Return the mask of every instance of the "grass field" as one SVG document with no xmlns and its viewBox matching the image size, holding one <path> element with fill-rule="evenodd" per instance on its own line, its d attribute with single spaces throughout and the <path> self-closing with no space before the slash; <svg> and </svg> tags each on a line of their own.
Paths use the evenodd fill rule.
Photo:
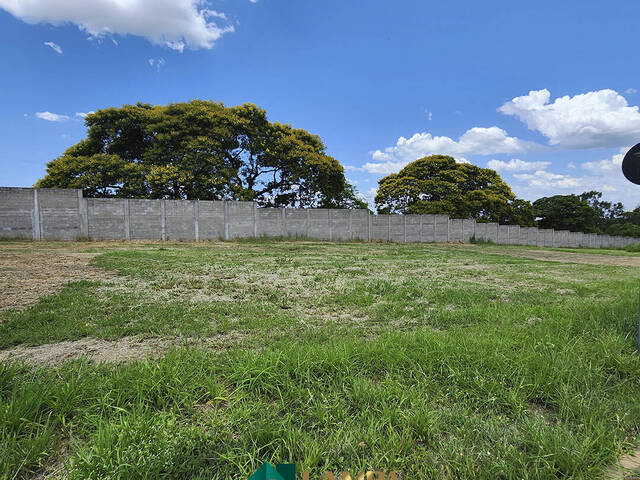
<svg viewBox="0 0 640 480">
<path fill-rule="evenodd" d="M 0 242 L 0 285 L 8 293 L 0 317 L 0 478 L 126 479 L 131 478 L 247 478 L 263 461 L 294 463 L 317 479 L 327 471 L 395 470 L 408 479 L 597 479 L 637 442 L 640 432 L 640 358 L 636 352 L 639 255 L 472 245 L 417 245 L 256 241 L 252 242 L 196 244 L 56 243 Z"/>
</svg>

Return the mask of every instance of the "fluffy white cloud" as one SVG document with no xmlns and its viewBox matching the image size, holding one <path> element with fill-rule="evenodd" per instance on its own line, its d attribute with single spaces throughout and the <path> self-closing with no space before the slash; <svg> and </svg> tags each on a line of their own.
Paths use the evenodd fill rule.
<svg viewBox="0 0 640 480">
<path fill-rule="evenodd" d="M 609 158 L 604 159 L 597 161 L 589 162 L 585 162 L 581 164 L 582 167 L 590 171 L 598 173 L 599 172 L 604 172 L 621 171 L 621 167 L 624 156 L 626 152 L 630 148 L 622 148 L 620 153 L 616 154 Z"/>
<path fill-rule="evenodd" d="M 491 160 L 487 163 L 488 168 L 498 171 L 505 171 L 509 172 L 514 171 L 522 171 L 543 170 L 551 164 L 551 162 L 538 161 L 528 162 L 515 158 L 507 162 L 495 159 Z"/>
<path fill-rule="evenodd" d="M 49 41 L 43 43 L 54 51 L 59 54 L 62 54 L 63 52 L 62 48 L 60 46 L 53 42 Z"/>
<path fill-rule="evenodd" d="M 503 153 L 514 153 L 538 150 L 542 147 L 535 143 L 508 136 L 507 132 L 500 128 L 494 126 L 488 128 L 474 127 L 465 132 L 457 141 L 449 137 L 443 136 L 435 136 L 426 132 L 414 134 L 411 138 L 400 137 L 394 146 L 375 151 L 372 155 L 373 162 L 366 163 L 363 168 L 370 173 L 390 173 L 398 170 L 414 160 L 430 154 L 446 154 L 456 156 L 462 161 L 467 161 L 459 155 L 471 154 L 484 155 Z"/>
<path fill-rule="evenodd" d="M 225 19 L 223 14 L 207 8 L 204 0 L 97 0 L 72 2 L 68 0 L 0 0 L 0 8 L 4 9 L 16 17 L 28 23 L 48 23 L 54 25 L 73 23 L 93 37 L 114 34 L 142 36 L 155 44 L 162 44 L 180 52 L 186 47 L 197 49 L 203 48 L 210 49 L 221 36 L 234 30 L 232 25 L 220 26 L 214 19 Z"/>
<path fill-rule="evenodd" d="M 70 117 L 66 115 L 58 114 L 46 111 L 42 112 L 36 112 L 35 115 L 38 118 L 48 121 L 56 122 L 60 122 L 65 121 L 70 119 Z"/>
<path fill-rule="evenodd" d="M 75 116 L 82 118 L 85 118 L 87 115 L 95 113 L 94 111 L 90 111 L 88 112 L 77 112 L 76 111 Z"/>
<path fill-rule="evenodd" d="M 569 188 L 578 187 L 582 184 L 579 178 L 561 174 L 552 173 L 545 170 L 538 170 L 530 174 L 515 174 L 514 177 L 520 180 L 524 180 L 531 186 L 543 186 L 559 188 Z"/>
<path fill-rule="evenodd" d="M 626 99 L 614 90 L 607 89 L 576 95 L 572 97 L 566 96 L 557 98 L 550 104 L 551 93 L 546 89 L 535 91 L 530 91 L 528 95 L 517 97 L 506 103 L 498 109 L 502 113 L 515 116 L 525 123 L 529 129 L 537 131 L 549 139 L 549 144 L 564 148 L 576 149 L 600 147 L 617 147 L 637 141 L 640 137 L 640 113 L 637 106 L 629 106 Z"/>
</svg>

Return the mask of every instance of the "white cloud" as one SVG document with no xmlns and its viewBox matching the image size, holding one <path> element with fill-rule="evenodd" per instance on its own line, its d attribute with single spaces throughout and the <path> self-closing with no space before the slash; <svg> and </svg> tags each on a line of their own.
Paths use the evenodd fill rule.
<svg viewBox="0 0 640 480">
<path fill-rule="evenodd" d="M 368 162 L 362 167 L 366 172 L 374 174 L 381 174 L 388 175 L 386 174 L 396 173 L 410 162 L 395 162 L 389 161 L 387 162 L 376 163 Z"/>
<path fill-rule="evenodd" d="M 626 152 L 630 148 L 624 147 L 626 148 L 621 149 L 620 153 L 616 154 L 609 158 L 596 161 L 582 163 L 581 166 L 586 169 L 595 173 L 616 171 L 615 170 L 621 171 L 622 162 Z"/>
<path fill-rule="evenodd" d="M 576 95 L 572 97 L 566 96 L 557 98 L 550 104 L 551 93 L 546 89 L 535 91 L 530 91 L 528 95 L 517 97 L 506 103 L 498 109 L 502 113 L 515 116 L 525 123 L 529 129 L 537 131 L 548 138 L 550 145 L 566 148 L 575 149 L 602 147 L 617 147 L 631 143 L 640 136 L 640 113 L 637 106 L 629 106 L 626 99 L 614 90 L 607 89 Z"/>
<path fill-rule="evenodd" d="M 576 194 L 593 190 L 605 192 L 609 201 L 619 201 L 624 203 L 626 208 L 632 209 L 638 205 L 638 187 L 627 181 L 622 174 L 620 166 L 624 153 L 614 153 L 610 158 L 586 162 L 574 166 L 570 175 L 551 173 L 544 170 L 538 171 L 533 174 L 514 174 L 515 182 L 510 182 L 515 193 L 519 196 L 533 201 L 540 197 L 561 194 Z"/>
<path fill-rule="evenodd" d="M 85 118 L 87 115 L 95 113 L 94 111 L 91 111 L 87 112 L 76 112 L 75 115 L 76 117 Z"/>
<path fill-rule="evenodd" d="M 60 46 L 53 42 L 49 41 L 43 43 L 54 51 L 59 54 L 62 54 L 63 52 L 62 48 Z"/>
<path fill-rule="evenodd" d="M 155 58 L 150 58 L 149 57 L 148 62 L 151 67 L 154 67 L 159 73 L 160 69 L 166 64 L 166 62 L 164 58 L 153 59 Z"/>
<path fill-rule="evenodd" d="M 635 88 L 629 88 L 624 91 L 625 94 L 634 94 L 638 92 L 639 91 Z"/>
<path fill-rule="evenodd" d="M 56 122 L 60 122 L 65 121 L 71 119 L 67 115 L 63 115 L 50 112 L 46 111 L 42 112 L 36 112 L 35 115 L 38 118 L 48 121 Z"/>
<path fill-rule="evenodd" d="M 514 174 L 515 178 L 526 181 L 531 186 L 543 186 L 559 188 L 571 188 L 580 186 L 581 182 L 579 178 L 560 174 L 556 174 L 543 170 L 538 170 L 534 173 L 530 174 Z"/>
<path fill-rule="evenodd" d="M 430 154 L 445 154 L 457 156 L 468 154 L 485 155 L 501 153 L 514 153 L 538 150 L 543 147 L 535 143 L 508 136 L 506 131 L 494 126 L 488 128 L 474 127 L 465 132 L 457 141 L 445 136 L 435 136 L 426 132 L 414 134 L 411 138 L 400 137 L 397 141 L 395 146 L 373 152 L 372 156 L 373 162 L 366 163 L 362 168 L 371 173 L 388 173 L 396 171 L 415 160 Z"/>
<path fill-rule="evenodd" d="M 520 171 L 543 170 L 551 164 L 551 162 L 538 161 L 532 162 L 528 162 L 515 158 L 507 162 L 494 159 L 489 161 L 487 165 L 488 168 L 498 171 Z"/>
<path fill-rule="evenodd" d="M 117 34 L 125 35 L 129 34 L 144 37 L 154 44 L 165 45 L 180 52 L 186 47 L 197 49 L 210 49 L 221 36 L 235 30 L 232 25 L 221 26 L 213 19 L 226 19 L 225 14 L 206 8 L 206 2 L 199 0 L 97 0 L 72 2 L 68 0 L 0 0 L 0 7 L 20 19 L 28 23 L 46 23 L 54 25 L 73 24 L 93 37 Z"/>
</svg>

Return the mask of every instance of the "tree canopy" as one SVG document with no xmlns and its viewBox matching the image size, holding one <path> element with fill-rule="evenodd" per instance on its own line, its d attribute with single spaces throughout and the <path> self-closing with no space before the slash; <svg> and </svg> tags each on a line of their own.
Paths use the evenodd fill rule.
<svg viewBox="0 0 640 480">
<path fill-rule="evenodd" d="M 581 231 L 585 233 L 593 233 L 598 231 L 598 212 L 577 195 L 556 195 L 549 197 L 543 197 L 535 201 L 533 204 L 535 214 L 538 219 L 538 225 L 542 228 L 551 228 L 559 230 Z"/>
<path fill-rule="evenodd" d="M 357 197 L 355 190 L 346 180 L 343 168 L 336 159 L 326 154 L 326 148 L 318 136 L 292 126 L 268 121 L 265 111 L 252 104 L 230 107 L 214 102 L 194 100 L 190 102 L 158 106 L 139 104 L 101 110 L 87 116 L 85 120 L 88 130 L 87 138 L 66 150 L 63 155 L 48 163 L 45 177 L 37 182 L 36 187 L 81 188 L 88 197 L 127 197 L 216 200 L 227 199 L 255 201 L 262 206 L 295 207 L 366 208 L 366 203 Z"/>
<path fill-rule="evenodd" d="M 480 221 L 529 226 L 534 225 L 533 209 L 529 202 L 516 197 L 509 187 L 495 171 L 463 163 L 457 163 L 453 157 L 442 155 L 433 155 L 416 160 L 409 164 L 397 173 L 389 175 L 379 180 L 379 186 L 375 199 L 376 206 L 379 213 L 426 214 L 447 214 L 455 218 L 473 218 Z"/>
<path fill-rule="evenodd" d="M 603 201 L 601 192 L 595 191 L 591 191 L 576 195 L 559 195 L 548 197 L 543 197 L 537 200 L 533 204 L 535 214 L 538 219 L 538 223 L 541 228 L 553 228 L 557 230 L 564 230 L 579 231 L 587 233 L 605 233 L 611 235 L 640 237 L 640 207 L 630 212 L 625 212 L 622 203 L 614 203 Z"/>
</svg>

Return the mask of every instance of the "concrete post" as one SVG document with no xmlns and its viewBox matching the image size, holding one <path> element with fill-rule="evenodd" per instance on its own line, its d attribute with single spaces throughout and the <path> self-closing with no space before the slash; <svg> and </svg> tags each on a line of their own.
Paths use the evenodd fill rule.
<svg viewBox="0 0 640 480">
<path fill-rule="evenodd" d="M 348 236 L 349 240 L 352 240 L 353 239 L 352 230 L 352 215 L 353 211 L 354 210 L 350 209 L 348 215 Z"/>
<path fill-rule="evenodd" d="M 129 199 L 125 199 L 123 203 L 124 215 L 124 221 L 125 239 L 127 240 L 131 240 L 130 221 L 130 212 Z"/>
<path fill-rule="evenodd" d="M 38 195 L 38 189 L 33 189 L 33 201 L 32 226 L 33 239 L 38 241 L 42 240 L 42 225 L 40 213 L 40 207 Z"/>
<path fill-rule="evenodd" d="M 405 243 L 407 242 L 406 227 L 406 215 L 403 215 L 403 229 L 404 233 L 403 242 Z"/>
<path fill-rule="evenodd" d="M 281 234 L 282 238 L 286 238 L 287 236 L 286 223 L 286 214 L 285 209 L 286 208 L 282 207 L 280 208 L 281 214 Z"/>
<path fill-rule="evenodd" d="M 79 220 L 80 232 L 81 236 L 88 238 L 88 223 L 87 204 L 86 200 L 83 196 L 83 193 L 81 189 L 77 190 L 78 196 L 78 204 Z"/>
<path fill-rule="evenodd" d="M 194 229 L 195 241 L 198 242 L 199 240 L 199 201 L 197 198 L 194 202 L 193 206 L 194 216 Z"/>
<path fill-rule="evenodd" d="M 450 243 L 450 220 L 451 220 L 449 216 L 447 216 L 447 243 Z"/>
<path fill-rule="evenodd" d="M 258 214 L 257 205 L 255 201 L 253 203 L 253 234 L 254 238 L 258 238 Z"/>
<path fill-rule="evenodd" d="M 161 199 L 161 239 L 162 241 L 166 241 L 166 210 L 165 199 Z"/>
<path fill-rule="evenodd" d="M 224 199 L 223 207 L 224 229 L 224 237 L 225 241 L 230 239 L 229 224 L 229 210 L 228 201 Z"/>
</svg>

